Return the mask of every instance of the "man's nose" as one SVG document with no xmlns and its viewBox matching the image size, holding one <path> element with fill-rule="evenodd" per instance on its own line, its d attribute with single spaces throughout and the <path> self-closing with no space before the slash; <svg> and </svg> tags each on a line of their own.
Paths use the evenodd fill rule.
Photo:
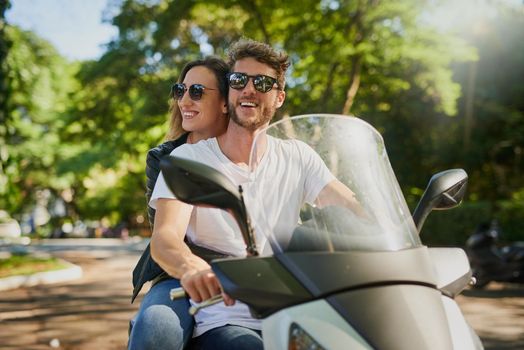
<svg viewBox="0 0 524 350">
<path fill-rule="evenodd" d="M 256 93 L 256 90 L 254 84 L 253 78 L 249 77 L 251 78 L 248 78 L 248 81 L 246 85 L 243 89 L 243 93 L 246 94 L 252 94 Z"/>
</svg>

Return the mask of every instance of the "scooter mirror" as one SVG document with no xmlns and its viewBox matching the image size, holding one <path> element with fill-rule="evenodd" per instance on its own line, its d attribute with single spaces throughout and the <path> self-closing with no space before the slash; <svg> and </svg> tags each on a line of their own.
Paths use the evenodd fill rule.
<svg viewBox="0 0 524 350">
<path fill-rule="evenodd" d="M 451 169 L 433 175 L 428 184 L 425 191 L 418 204 L 413 214 L 413 219 L 419 233 L 428 215 L 433 209 L 440 210 L 450 209 L 460 204 L 465 194 L 468 177 L 466 172 L 462 169 Z"/>
<path fill-rule="evenodd" d="M 229 211 L 233 215 L 239 226 L 247 247 L 248 254 L 253 255 L 258 255 L 255 246 L 253 231 L 250 226 L 247 211 L 243 200 L 241 187 L 237 188 L 232 184 L 230 180 L 217 170 L 206 165 L 198 162 L 168 155 L 160 160 L 160 167 L 167 185 L 178 200 L 192 205 L 201 206 L 209 206 Z"/>
</svg>

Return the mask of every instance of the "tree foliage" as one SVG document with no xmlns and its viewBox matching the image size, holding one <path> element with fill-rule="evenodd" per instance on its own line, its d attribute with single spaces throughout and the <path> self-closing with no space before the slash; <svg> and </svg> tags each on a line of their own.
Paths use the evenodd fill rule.
<svg viewBox="0 0 524 350">
<path fill-rule="evenodd" d="M 144 213 L 144 161 L 147 150 L 163 140 L 169 108 L 169 87 L 187 61 L 211 54 L 225 56 L 230 43 L 244 36 L 265 42 L 289 52 L 292 64 L 287 80 L 287 99 L 278 116 L 320 112 L 354 114 L 368 121 L 383 134 L 393 166 L 411 205 L 419 197 L 429 176 L 436 171 L 454 167 L 464 167 L 470 175 L 470 196 L 472 200 L 513 201 L 523 197 L 524 190 L 519 179 L 522 173 L 523 122 L 522 87 L 524 60 L 522 6 L 509 8 L 499 5 L 495 14 L 488 19 L 480 36 L 465 26 L 455 31 L 441 29 L 429 20 L 436 6 L 443 6 L 451 1 L 387 0 L 291 0 L 283 3 L 272 0 L 209 0 L 205 2 L 189 0 L 123 0 L 111 2 L 105 18 L 119 29 L 119 35 L 108 43 L 106 53 L 98 60 L 72 64 L 65 62 L 45 42 L 31 34 L 14 28 L 7 28 L 13 44 L 7 60 L 12 95 L 10 157 L 13 172 L 9 177 L 11 192 L 2 205 L 18 211 L 24 197 L 36 186 L 50 187 L 58 193 L 65 188 L 73 189 L 72 208 L 83 218 L 111 217 L 113 221 L 130 220 Z"/>
<path fill-rule="evenodd" d="M 60 143 L 58 128 L 63 122 L 63 118 L 68 102 L 68 94 L 73 83 L 69 79 L 72 67 L 63 59 L 49 43 L 30 32 L 8 25 L 5 29 L 5 34 L 11 45 L 4 63 L 7 68 L 7 78 L 9 82 L 8 117 L 5 124 L 7 145 L 5 151 L 4 171 L 8 182 L 2 188 L 2 199 L 1 206 L 16 212 L 21 210 L 32 201 L 37 190 L 47 188 L 58 190 L 68 188 L 70 184 L 56 173 L 55 166 L 64 150 Z"/>
<path fill-rule="evenodd" d="M 231 41 L 244 36 L 267 42 L 289 52 L 293 64 L 288 80 L 288 99 L 280 114 L 297 114 L 318 112 L 353 113 L 371 121 L 384 130 L 388 120 L 405 119 L 425 119 L 424 114 L 448 116 L 457 114 L 456 102 L 460 94 L 460 87 L 452 78 L 450 63 L 474 59 L 474 50 L 458 38 L 440 33 L 430 26 L 418 20 L 426 3 L 414 0 L 394 1 L 290 1 L 285 4 L 263 1 L 205 1 L 123 1 L 119 13 L 111 21 L 119 28 L 120 36 L 109 45 L 109 49 L 102 59 L 84 70 L 83 79 L 100 95 L 105 91 L 94 86 L 107 84 L 108 98 L 101 95 L 92 96 L 94 109 L 88 112 L 97 122 L 88 121 L 96 129 L 106 131 L 109 118 L 123 119 L 110 108 L 128 107 L 139 119 L 127 119 L 125 132 L 133 140 L 153 140 L 135 134 L 134 130 L 142 131 L 161 124 L 165 119 L 168 82 L 175 79 L 183 63 L 206 54 L 224 55 Z M 413 111 L 409 109 L 411 102 L 398 104 L 410 98 L 420 107 Z M 136 88 L 139 92 L 134 102 L 129 95 Z M 408 146 L 416 147 L 426 139 L 425 134 L 420 141 Z M 132 145 L 123 144 L 128 151 Z"/>
<path fill-rule="evenodd" d="M 11 43 L 7 36 L 6 32 L 5 11 L 9 8 L 10 4 L 9 1 L 4 1 L 0 3 L 0 194 L 3 198 L 7 195 L 7 191 L 9 180 L 7 176 L 8 162 L 9 156 L 7 146 L 7 141 L 9 136 L 8 127 L 10 111 L 9 102 L 9 98 L 11 90 L 10 85 L 10 80 L 8 76 L 8 68 L 6 62 L 7 57 Z M 7 207 L 6 203 L 0 202 L 0 207 Z"/>
</svg>

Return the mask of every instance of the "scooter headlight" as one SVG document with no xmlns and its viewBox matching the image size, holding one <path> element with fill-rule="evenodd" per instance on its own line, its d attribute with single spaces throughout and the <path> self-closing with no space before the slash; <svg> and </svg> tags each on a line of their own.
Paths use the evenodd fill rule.
<svg viewBox="0 0 524 350">
<path fill-rule="evenodd" d="M 297 323 L 292 323 L 290 327 L 289 340 L 289 345 L 288 350 L 326 350 L 317 342 L 301 327 Z"/>
</svg>

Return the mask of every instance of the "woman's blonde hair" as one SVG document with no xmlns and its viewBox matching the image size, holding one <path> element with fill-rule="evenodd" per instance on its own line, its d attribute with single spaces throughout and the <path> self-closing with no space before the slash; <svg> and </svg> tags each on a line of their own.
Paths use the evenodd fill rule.
<svg viewBox="0 0 524 350">
<path fill-rule="evenodd" d="M 227 76 L 229 69 L 225 61 L 220 58 L 214 56 L 210 56 L 203 59 L 191 61 L 184 66 L 179 77 L 178 82 L 181 83 L 190 69 L 199 66 L 203 66 L 209 69 L 214 74 L 218 84 L 218 89 L 221 96 L 227 101 L 228 95 L 228 89 Z M 182 116 L 175 99 L 171 95 L 169 112 L 170 111 L 169 129 L 166 135 L 166 139 L 167 141 L 176 139 L 183 135 L 186 131 L 182 127 Z"/>
</svg>

